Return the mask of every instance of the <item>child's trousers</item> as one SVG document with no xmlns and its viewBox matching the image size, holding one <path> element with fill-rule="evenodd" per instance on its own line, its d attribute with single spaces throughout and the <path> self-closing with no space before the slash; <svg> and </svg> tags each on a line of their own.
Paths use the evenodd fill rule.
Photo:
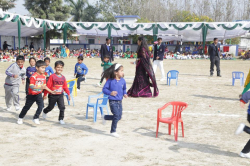
<svg viewBox="0 0 250 166">
<path fill-rule="evenodd" d="M 113 115 L 105 115 L 104 118 L 106 120 L 112 120 L 111 130 L 111 134 L 112 133 L 116 132 L 117 124 L 120 119 L 121 119 L 122 115 L 122 101 L 109 100 L 110 108 Z"/>
<path fill-rule="evenodd" d="M 5 91 L 5 100 L 7 108 L 10 108 L 12 105 L 13 103 L 15 107 L 19 107 L 19 86 L 15 85 L 17 86 L 13 85 L 12 86 L 10 85 L 5 85 L 7 84 L 4 85 Z"/>
<path fill-rule="evenodd" d="M 250 139 L 245 146 L 242 151 L 242 153 L 249 153 L 250 151 Z M 245 126 L 243 130 L 247 133 L 250 134 L 250 128 L 247 126 Z M 250 114 L 248 114 L 247 117 L 248 122 L 250 123 Z M 249 110 L 250 108 L 250 104 L 248 108 Z"/>
<path fill-rule="evenodd" d="M 85 77 L 82 76 L 84 75 L 81 75 L 77 74 L 76 77 L 77 79 L 78 77 L 77 82 L 77 89 L 80 89 L 80 83 L 83 81 L 85 81 Z"/>
<path fill-rule="evenodd" d="M 52 110 L 53 110 L 54 107 L 57 102 L 58 106 L 58 107 L 60 111 L 59 115 L 59 119 L 58 119 L 59 121 L 64 119 L 65 104 L 64 103 L 64 95 L 62 94 L 60 95 L 49 95 L 49 103 L 48 107 L 47 107 L 42 111 L 46 114 Z"/>
<path fill-rule="evenodd" d="M 20 114 L 19 113 L 19 118 L 24 118 L 27 113 L 31 107 L 34 103 L 35 101 L 36 103 L 38 106 L 38 107 L 34 116 L 33 119 L 38 119 L 41 113 L 43 108 L 44 108 L 44 104 L 43 100 L 42 93 L 35 95 L 27 95 L 26 97 L 26 101 L 25 105 L 22 110 Z"/>
</svg>

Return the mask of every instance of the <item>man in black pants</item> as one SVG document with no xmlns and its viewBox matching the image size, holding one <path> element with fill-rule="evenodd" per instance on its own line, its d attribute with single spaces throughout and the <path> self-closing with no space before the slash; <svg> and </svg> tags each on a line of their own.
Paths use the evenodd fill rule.
<svg viewBox="0 0 250 166">
<path fill-rule="evenodd" d="M 112 45 L 110 44 L 111 42 L 110 38 L 106 38 L 106 43 L 101 45 L 101 49 L 100 52 L 101 56 L 101 60 L 102 62 L 104 61 L 104 57 L 108 55 L 110 58 L 109 62 L 110 60 L 110 62 L 114 61 L 113 52 Z"/>
<path fill-rule="evenodd" d="M 216 65 L 217 72 L 217 76 L 220 77 L 221 77 L 220 72 L 220 45 L 218 43 L 218 38 L 214 38 L 214 43 L 210 45 L 209 44 L 208 52 L 210 56 L 210 76 L 213 76 L 214 69 L 214 65 Z"/>
</svg>

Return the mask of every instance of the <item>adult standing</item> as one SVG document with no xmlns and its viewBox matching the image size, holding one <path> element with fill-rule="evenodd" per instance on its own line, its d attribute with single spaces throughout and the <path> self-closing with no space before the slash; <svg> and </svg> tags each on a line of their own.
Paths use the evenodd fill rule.
<svg viewBox="0 0 250 166">
<path fill-rule="evenodd" d="M 174 53 L 176 53 L 180 51 L 180 43 L 181 42 L 177 41 L 177 44 L 175 48 Z"/>
<path fill-rule="evenodd" d="M 32 41 L 30 45 L 30 50 L 34 49 L 34 46 Z"/>
<path fill-rule="evenodd" d="M 158 66 L 160 69 L 161 73 L 162 77 L 161 75 L 161 80 L 159 81 L 164 81 L 165 79 L 165 74 L 163 66 L 163 61 L 165 49 L 165 45 L 162 44 L 162 38 L 158 38 L 158 40 L 157 38 L 158 44 L 155 44 L 154 47 L 154 52 L 153 65 L 153 69 L 154 73 L 156 73 Z"/>
<path fill-rule="evenodd" d="M 5 42 L 4 40 L 3 49 L 4 50 L 5 50 L 9 48 L 7 47 L 12 45 L 8 45 L 6 40 Z"/>
<path fill-rule="evenodd" d="M 136 63 L 136 71 L 134 80 L 132 86 L 128 91 L 127 94 L 132 97 L 157 97 L 159 93 L 159 92 L 156 81 L 152 66 L 150 60 L 150 54 L 148 46 L 146 40 L 143 38 L 145 37 L 139 37 L 137 42 L 138 44 L 137 52 L 138 56 Z M 153 96 L 150 87 L 154 87 L 154 91 Z"/>
<path fill-rule="evenodd" d="M 101 49 L 100 52 L 101 56 L 101 60 L 102 62 L 104 61 L 104 57 L 107 55 L 109 55 L 110 59 L 109 61 L 111 62 L 114 61 L 113 55 L 113 51 L 111 43 L 111 39 L 110 38 L 106 38 L 106 43 L 101 45 Z"/>
<path fill-rule="evenodd" d="M 216 65 L 217 72 L 217 76 L 220 77 L 221 77 L 220 72 L 220 44 L 218 44 L 218 38 L 214 38 L 214 44 L 213 42 L 210 46 L 209 44 L 208 52 L 210 56 L 210 76 L 213 76 L 214 69 L 214 65 Z"/>
</svg>

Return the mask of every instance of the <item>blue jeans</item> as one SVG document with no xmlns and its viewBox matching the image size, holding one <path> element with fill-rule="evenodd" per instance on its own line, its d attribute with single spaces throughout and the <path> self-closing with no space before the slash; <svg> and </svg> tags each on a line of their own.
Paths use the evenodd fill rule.
<svg viewBox="0 0 250 166">
<path fill-rule="evenodd" d="M 111 134 L 112 133 L 116 132 L 117 124 L 120 119 L 121 119 L 122 115 L 122 101 L 109 100 L 110 108 L 113 115 L 105 115 L 104 118 L 106 120 L 112 120 L 111 130 Z"/>
<path fill-rule="evenodd" d="M 80 75 L 78 74 L 77 73 L 76 78 L 78 78 L 77 83 L 77 89 L 80 89 L 80 83 L 86 79 L 82 76 L 84 75 Z"/>
</svg>

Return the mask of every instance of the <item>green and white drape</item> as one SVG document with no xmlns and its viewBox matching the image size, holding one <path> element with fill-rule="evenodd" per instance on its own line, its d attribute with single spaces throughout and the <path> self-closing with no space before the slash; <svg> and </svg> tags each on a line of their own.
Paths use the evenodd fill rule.
<svg viewBox="0 0 250 166">
<path fill-rule="evenodd" d="M 189 22 L 191 23 L 183 22 L 168 22 L 148 23 L 144 23 L 122 24 L 114 22 L 72 22 L 54 21 L 41 19 L 18 15 L 6 12 L 0 12 L 0 35 L 11 36 L 18 36 L 19 46 L 20 49 L 20 37 L 34 36 L 44 34 L 44 50 L 46 45 L 46 31 L 53 29 L 60 30 L 63 32 L 63 39 L 65 44 L 67 37 L 67 30 L 76 30 L 77 33 L 81 35 L 93 35 L 98 36 L 119 37 L 136 34 L 153 35 L 155 41 L 160 35 L 164 41 L 171 41 L 175 40 L 188 41 L 202 41 L 205 46 L 205 41 L 211 41 L 215 36 L 219 39 L 226 39 L 235 37 L 240 36 L 244 34 L 250 30 L 250 22 L 243 21 L 239 22 Z"/>
</svg>

